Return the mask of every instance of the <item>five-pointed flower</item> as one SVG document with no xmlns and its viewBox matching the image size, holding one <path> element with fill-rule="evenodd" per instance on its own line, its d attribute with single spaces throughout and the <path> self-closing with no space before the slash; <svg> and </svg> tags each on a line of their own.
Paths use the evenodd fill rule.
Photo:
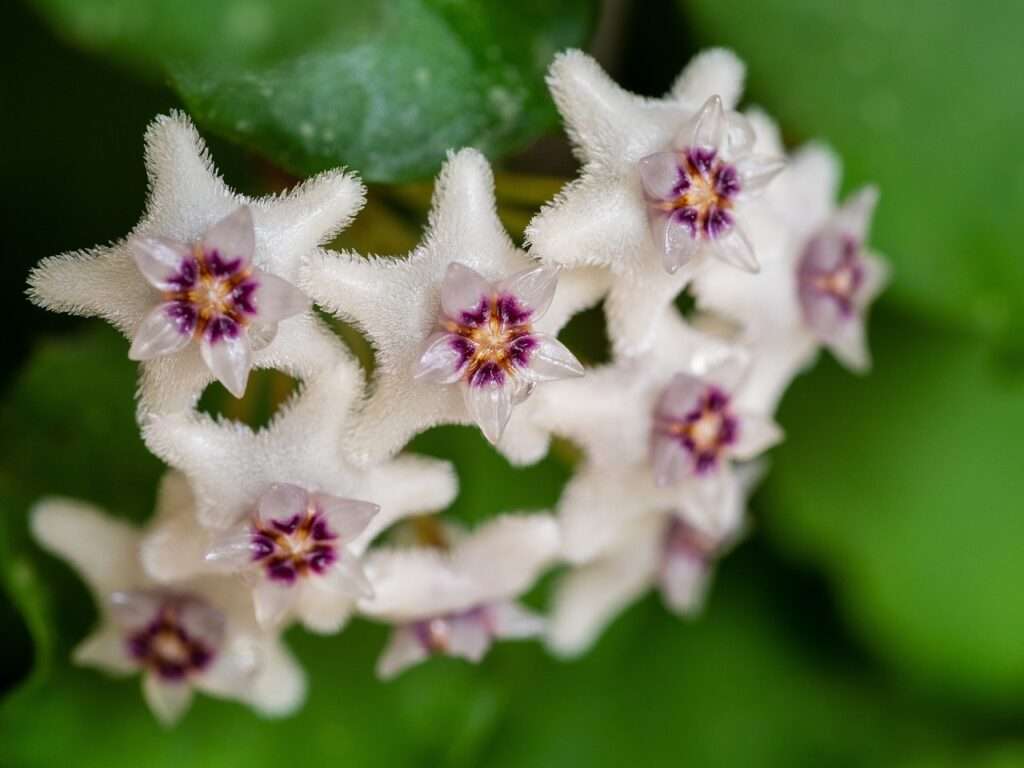
<svg viewBox="0 0 1024 768">
<path fill-rule="evenodd" d="M 356 466 L 347 455 L 344 442 L 345 417 L 325 425 L 324 414 L 347 414 L 358 394 L 362 376 L 351 361 L 346 362 L 310 381 L 264 430 L 254 431 L 245 426 L 188 412 L 151 418 L 143 433 L 151 450 L 188 478 L 188 484 L 175 494 L 180 501 L 161 515 L 144 545 L 144 563 L 154 577 L 166 582 L 242 564 L 245 558 L 265 554 L 253 563 L 267 567 L 244 568 L 260 622 L 274 626 L 294 616 L 315 632 L 337 632 L 348 618 L 362 585 L 357 559 L 377 534 L 402 517 L 444 509 L 456 495 L 456 480 L 448 462 L 406 455 L 367 467 Z M 284 570 L 273 567 L 284 554 L 292 558 L 287 568 L 296 569 L 296 579 L 284 578 Z M 328 537 L 333 559 L 318 557 L 317 535 Z M 295 558 L 307 563 L 300 578 Z M 188 485 L 194 490 L 194 503 L 189 501 Z M 232 550 L 240 557 L 227 557 Z"/>
<path fill-rule="evenodd" d="M 254 588 L 254 604 L 257 620 L 264 625 L 274 625 L 299 605 L 299 612 L 312 625 L 322 625 L 324 618 L 319 615 L 325 603 L 333 603 L 336 595 L 347 595 L 350 600 L 373 594 L 357 556 L 347 545 L 365 530 L 371 519 L 380 510 L 374 504 L 317 493 L 310 493 L 295 484 L 279 483 L 270 486 L 258 500 L 252 516 L 214 541 L 205 559 L 231 571 L 245 571 L 260 583 Z"/>
<path fill-rule="evenodd" d="M 430 547 L 373 550 L 366 558 L 366 572 L 374 587 L 375 595 L 360 602 L 360 613 L 396 626 L 377 666 L 378 675 L 386 680 L 434 654 L 444 654 L 479 662 L 496 638 L 521 638 L 543 634 L 544 621 L 515 600 L 529 589 L 541 572 L 554 561 L 559 548 L 557 523 L 548 515 L 507 515 L 491 520 L 474 531 L 440 542 L 432 541 Z"/>
<path fill-rule="evenodd" d="M 556 57 L 549 74 L 549 85 L 583 166 L 580 176 L 536 216 L 526 231 L 532 252 L 549 264 L 604 267 L 614 274 L 607 306 L 610 336 L 618 351 L 627 354 L 641 353 L 651 342 L 650 327 L 692 276 L 702 269 L 716 269 L 704 255 L 751 272 L 759 268 L 755 250 L 757 226 L 747 204 L 783 167 L 782 159 L 750 153 L 756 138 L 754 126 L 732 109 L 740 95 L 744 67 L 730 52 L 716 49 L 702 53 L 689 64 L 664 100 L 645 99 L 627 92 L 614 83 L 589 56 L 574 50 Z"/>
<path fill-rule="evenodd" d="M 214 696 L 238 699 L 267 714 L 288 714 L 300 704 L 305 692 L 304 675 L 277 637 L 261 632 L 253 620 L 244 592 L 223 579 L 197 579 L 169 586 L 158 585 L 145 575 L 139 563 L 140 531 L 83 503 L 51 498 L 38 503 L 31 516 L 33 535 L 43 547 L 73 564 L 91 589 L 99 611 L 101 624 L 74 650 L 74 661 L 119 675 L 141 672 L 144 697 L 155 715 L 166 724 L 174 723 L 187 709 L 195 689 Z"/>
<path fill-rule="evenodd" d="M 191 341 L 198 340 L 202 358 L 215 377 L 236 397 L 243 396 L 252 363 L 252 336 L 262 337 L 263 344 L 276 335 L 278 321 L 307 310 L 310 303 L 299 290 L 282 279 L 252 266 L 255 238 L 252 215 L 248 207 L 242 207 L 213 226 L 195 243 L 184 243 L 166 238 L 138 238 L 128 243 L 136 264 L 147 281 L 161 293 L 162 300 L 146 317 L 136 331 L 128 356 L 134 360 L 147 360 L 177 352 Z"/>
<path fill-rule="evenodd" d="M 332 171 L 313 178 L 283 196 L 249 199 L 230 190 L 213 168 L 202 140 L 184 114 L 157 117 L 146 132 L 146 164 L 151 192 L 145 215 L 129 236 L 114 245 L 47 258 L 30 275 L 30 295 L 36 303 L 53 310 L 106 318 L 133 341 L 132 357 L 145 360 L 140 395 L 145 410 L 168 411 L 191 407 L 214 377 L 238 396 L 244 389 L 249 366 L 278 368 L 303 378 L 333 363 L 341 345 L 306 308 L 308 303 L 295 288 L 300 259 L 313 252 L 346 225 L 363 203 L 363 186 L 343 171 Z"/>
<path fill-rule="evenodd" d="M 740 323 L 744 340 L 754 352 L 749 384 L 763 392 L 762 402 L 772 410 L 796 373 L 810 364 L 820 344 L 828 345 L 842 362 L 856 370 L 863 370 L 870 365 L 864 331 L 868 306 L 885 285 L 888 270 L 885 261 L 865 250 L 864 243 L 878 192 L 872 187 L 862 188 L 836 210 L 834 203 L 839 183 L 839 166 L 834 154 L 822 146 L 810 145 L 799 150 L 764 198 L 783 225 L 765 244 L 762 272 L 757 276 L 704 273 L 694 279 L 695 294 L 701 308 Z M 758 135 L 770 151 L 782 151 L 776 130 L 766 118 L 757 114 Z"/>
<path fill-rule="evenodd" d="M 594 559 L 628 536 L 633 523 L 655 512 L 673 511 L 695 527 L 717 537 L 734 528 L 739 487 L 729 458 L 751 458 L 780 438 L 779 429 L 745 401 L 743 391 L 734 385 L 745 368 L 746 352 L 692 329 L 674 312 L 665 315 L 656 330 L 654 348 L 645 355 L 596 370 L 580 381 L 560 382 L 539 395 L 533 417 L 554 433 L 580 444 L 586 460 L 566 486 L 558 505 L 565 557 L 576 564 Z"/>
<path fill-rule="evenodd" d="M 657 587 L 667 608 L 677 615 L 691 616 L 702 608 L 716 563 L 743 532 L 747 496 L 760 474 L 760 468 L 755 464 L 741 467 L 739 491 L 730 501 L 731 507 L 723 517 L 725 524 L 715 529 L 698 528 L 676 510 L 650 507 L 596 559 L 573 568 L 557 581 L 547 635 L 548 646 L 560 655 L 576 655 L 588 649 L 605 626 L 623 609 L 652 587 Z"/>
<path fill-rule="evenodd" d="M 491 443 L 498 442 L 510 418 L 513 405 L 525 399 L 537 383 L 583 375 L 583 367 L 567 349 L 553 336 L 534 331 L 533 324 L 541 318 L 550 305 L 556 288 L 557 269 L 537 267 L 516 274 L 497 283 L 490 283 L 474 270 L 459 263 L 452 263 L 448 267 L 441 289 L 441 310 L 437 331 L 428 338 L 416 369 L 415 378 L 443 385 L 459 383 L 467 410 Z"/>
<path fill-rule="evenodd" d="M 428 229 L 421 244 L 405 258 L 367 258 L 355 253 L 314 255 L 299 284 L 319 303 L 345 320 L 354 322 L 368 337 L 376 350 L 376 377 L 371 395 L 359 419 L 354 439 L 368 459 L 389 455 L 401 448 L 414 434 L 438 423 L 478 423 L 492 443 L 500 439 L 514 404 L 526 396 L 537 382 L 581 373 L 580 365 L 554 337 L 573 313 L 599 300 L 604 280 L 592 270 L 569 270 L 556 277 L 556 270 L 541 268 L 513 244 L 496 214 L 491 168 L 479 151 L 467 149 L 450 156 L 437 181 Z M 515 460 L 532 462 L 544 454 L 547 436 L 518 426 L 514 415 L 498 447 Z"/>
</svg>

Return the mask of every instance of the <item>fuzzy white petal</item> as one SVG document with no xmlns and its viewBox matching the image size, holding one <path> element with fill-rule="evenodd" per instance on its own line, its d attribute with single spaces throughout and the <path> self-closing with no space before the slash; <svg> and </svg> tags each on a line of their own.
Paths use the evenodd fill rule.
<svg viewBox="0 0 1024 768">
<path fill-rule="evenodd" d="M 655 517 L 638 526 L 621 540 L 619 547 L 600 559 L 569 571 L 558 582 L 554 595 L 547 641 L 550 648 L 560 655 L 574 656 L 582 653 L 590 647 L 603 629 L 622 609 L 649 589 L 655 577 L 660 557 L 660 551 L 664 522 L 661 517 Z"/>
<path fill-rule="evenodd" d="M 126 651 L 124 635 L 114 624 L 105 623 L 83 640 L 73 651 L 72 658 L 75 663 L 85 666 L 96 667 L 113 674 L 124 675 L 137 671 L 138 665 Z"/>
<path fill-rule="evenodd" d="M 730 449 L 730 453 L 737 458 L 742 460 L 751 459 L 780 442 L 783 438 L 783 431 L 775 422 L 768 418 L 748 412 L 739 414 L 740 418 L 740 429 L 737 441 Z"/>
<path fill-rule="evenodd" d="M 99 602 L 105 602 L 107 595 L 116 590 L 141 585 L 145 580 L 138 563 L 139 532 L 133 526 L 109 516 L 87 504 L 66 499 L 52 498 L 38 502 L 29 513 L 32 535 L 41 546 L 70 563 L 90 587 Z"/>
<path fill-rule="evenodd" d="M 541 615 L 524 607 L 519 603 L 512 601 L 505 601 L 491 607 L 491 620 L 496 636 L 505 639 L 520 639 L 536 637 L 543 635 L 547 625 L 546 619 Z"/>
<path fill-rule="evenodd" d="M 277 639 L 267 639 L 260 651 L 260 668 L 246 694 L 247 702 L 260 712 L 269 716 L 284 716 L 293 713 L 301 706 L 306 694 L 306 679 L 302 668 L 288 650 Z"/>
<path fill-rule="evenodd" d="M 711 48 L 703 51 L 693 57 L 673 84 L 671 94 L 676 98 L 687 101 L 694 107 L 701 105 L 711 96 L 718 95 L 727 109 L 734 109 L 742 93 L 745 76 L 745 65 L 732 51 L 722 48 Z"/>
</svg>

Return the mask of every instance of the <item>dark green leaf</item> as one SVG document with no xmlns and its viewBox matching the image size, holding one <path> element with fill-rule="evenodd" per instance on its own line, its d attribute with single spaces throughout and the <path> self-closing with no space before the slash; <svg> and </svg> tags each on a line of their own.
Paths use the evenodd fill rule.
<svg viewBox="0 0 1024 768">
<path fill-rule="evenodd" d="M 213 3 L 197 0 L 33 0 L 60 30 L 84 46 L 115 55 L 129 63 L 165 72 L 199 124 L 253 148 L 292 172 L 308 174 L 341 164 L 351 166 L 372 182 L 426 178 L 436 172 L 448 149 L 473 145 L 494 156 L 521 146 L 555 124 L 555 114 L 542 77 L 556 51 L 585 43 L 595 14 L 592 0 L 504 2 L 500 0 L 449 2 L 442 0 L 393 0 L 387 3 L 352 0 L 246 0 L 236 3 Z"/>
</svg>

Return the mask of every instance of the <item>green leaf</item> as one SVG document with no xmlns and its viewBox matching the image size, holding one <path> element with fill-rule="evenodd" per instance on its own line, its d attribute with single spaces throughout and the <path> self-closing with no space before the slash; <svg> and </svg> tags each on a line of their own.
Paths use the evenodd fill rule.
<svg viewBox="0 0 1024 768">
<path fill-rule="evenodd" d="M 992 346 L 973 336 L 936 331 L 886 313 L 874 327 L 875 372 L 867 379 L 853 377 L 830 362 L 797 382 L 785 402 L 780 419 L 788 434 L 767 481 L 771 502 L 765 523 L 780 541 L 826 570 L 846 603 L 849 626 L 864 636 L 877 651 L 935 689 L 1008 701 L 1024 702 L 1024 606 L 1018 591 L 1024 580 L 1021 449 L 1024 420 L 1024 382 L 1004 367 Z"/>
<path fill-rule="evenodd" d="M 1020 29 L 1024 26 L 1024 5 L 996 0 L 963 3 L 922 0 L 854 0 L 827 4 L 814 0 L 765 0 L 756 4 L 695 0 L 679 0 L 689 29 L 701 43 L 734 47 L 749 65 L 749 102 L 762 104 L 780 119 L 788 138 L 799 141 L 817 137 L 834 144 L 844 161 L 847 188 L 873 180 L 883 190 L 872 240 L 895 265 L 891 298 L 913 311 L 990 334 L 1010 335 L 1013 318 L 1024 310 L 1024 267 L 1015 212 L 1024 209 L 1024 184 L 1016 159 L 1024 122 L 1019 96 Z"/>
<path fill-rule="evenodd" d="M 544 72 L 557 50 L 586 43 L 595 13 L 593 0 L 550 3 L 545 0 L 454 2 L 442 0 L 396 0 L 384 3 L 349 0 L 245 0 L 235 3 L 212 3 L 198 0 L 32 0 L 63 33 L 83 46 L 117 56 L 130 64 L 165 72 L 198 124 L 255 149 L 290 171 L 306 175 L 337 165 L 351 166 L 372 182 L 425 178 L 436 172 L 448 149 L 474 145 L 494 157 L 520 147 L 555 124 L 555 113 L 543 81 Z"/>
</svg>

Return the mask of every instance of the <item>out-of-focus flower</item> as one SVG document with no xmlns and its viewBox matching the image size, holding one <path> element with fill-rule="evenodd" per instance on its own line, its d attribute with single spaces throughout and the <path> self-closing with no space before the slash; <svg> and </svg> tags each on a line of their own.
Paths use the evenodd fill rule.
<svg viewBox="0 0 1024 768">
<path fill-rule="evenodd" d="M 555 590 L 547 636 L 548 646 L 561 655 L 577 655 L 590 647 L 605 626 L 622 610 L 652 587 L 657 587 L 667 608 L 679 616 L 691 616 L 702 608 L 717 560 L 728 550 L 744 529 L 746 498 L 761 473 L 758 465 L 745 465 L 739 472 L 739 492 L 730 501 L 732 508 L 722 516 L 726 524 L 713 530 L 696 527 L 669 507 L 660 509 L 648 508 L 645 514 L 635 518 L 609 549 L 593 560 L 573 568 L 560 579 Z"/>
<path fill-rule="evenodd" d="M 358 557 L 347 545 L 363 532 L 379 508 L 374 504 L 310 492 L 301 487 L 285 483 L 270 485 L 259 499 L 252 516 L 214 541 L 205 559 L 231 571 L 247 573 L 254 582 L 253 595 L 256 618 L 263 625 L 274 626 L 290 613 L 297 612 L 307 626 L 333 627 L 340 607 L 345 611 L 355 598 L 372 594 Z"/>
<path fill-rule="evenodd" d="M 700 308 L 739 323 L 741 340 L 752 350 L 750 385 L 761 393 L 758 399 L 772 411 L 794 376 L 811 363 L 820 345 L 829 346 L 840 360 L 857 371 L 867 368 L 870 358 L 865 345 L 865 324 L 869 305 L 885 285 L 888 269 L 885 262 L 864 247 L 877 192 L 873 187 L 864 187 L 839 208 L 834 207 L 839 181 L 838 161 L 829 149 L 812 143 L 795 153 L 787 167 L 766 194 L 764 202 L 783 225 L 763 239 L 762 271 L 757 276 L 706 271 L 694 278 L 694 294 Z M 765 152 L 781 152 L 777 130 L 768 118 L 758 113 L 750 116 Z"/>
<path fill-rule="evenodd" d="M 144 698 L 156 716 L 166 724 L 172 724 L 186 711 L 195 690 L 212 695 L 240 700 L 266 714 L 288 714 L 300 705 L 306 691 L 303 673 L 276 636 L 263 633 L 256 624 L 244 590 L 223 579 L 195 579 L 170 586 L 158 585 L 146 576 L 139 562 L 140 531 L 85 504 L 59 499 L 41 501 L 32 511 L 32 531 L 39 544 L 72 564 L 92 591 L 100 616 L 100 624 L 73 652 L 78 664 L 97 667 L 117 676 L 141 672 Z"/>
<path fill-rule="evenodd" d="M 555 559 L 559 551 L 558 525 L 548 515 L 510 516 L 499 517 L 465 535 L 447 533 L 444 540 L 427 547 L 375 550 L 366 557 L 366 572 L 374 588 L 375 595 L 360 602 L 360 613 L 396 626 L 378 663 L 377 672 L 385 680 L 436 653 L 480 661 L 495 639 L 539 636 L 544 630 L 544 620 L 515 601 Z"/>
</svg>

